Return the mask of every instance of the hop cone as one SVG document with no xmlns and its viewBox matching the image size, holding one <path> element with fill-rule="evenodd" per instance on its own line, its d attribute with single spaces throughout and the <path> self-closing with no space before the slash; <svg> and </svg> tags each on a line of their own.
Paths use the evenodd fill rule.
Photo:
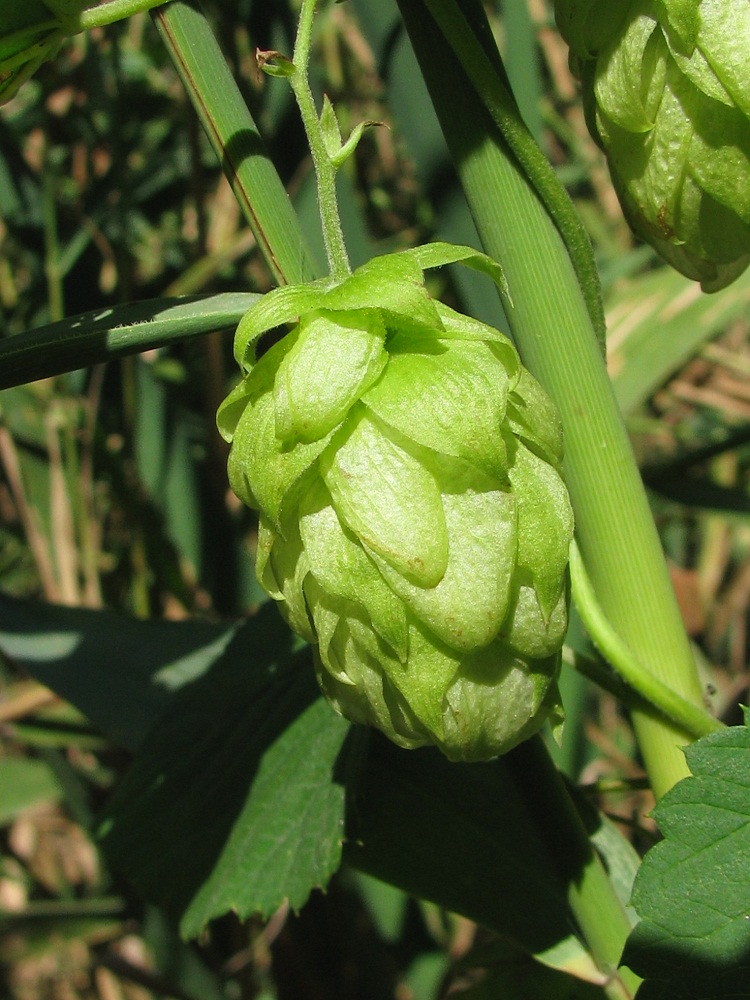
<svg viewBox="0 0 750 1000">
<path fill-rule="evenodd" d="M 706 291 L 716 290 L 732 282 L 750 263 L 750 73 L 748 57 L 750 34 L 750 4 L 743 0 L 577 0 L 555 0 L 559 28 L 570 45 L 571 65 L 582 80 L 589 127 L 606 154 L 615 186 L 632 228 L 683 274 L 700 281 Z"/>
<path fill-rule="evenodd" d="M 437 244 L 427 248 L 429 263 L 415 251 L 375 259 L 334 288 L 320 282 L 271 292 L 240 323 L 235 350 L 247 374 L 219 410 L 219 428 L 231 443 L 229 478 L 236 495 L 260 513 L 256 574 L 296 631 L 314 645 L 319 684 L 331 704 L 348 719 L 378 727 L 401 747 L 436 744 L 453 760 L 477 760 L 499 755 L 535 732 L 558 706 L 556 679 L 567 618 L 566 567 L 573 517 L 560 471 L 560 424 L 549 398 L 521 366 L 515 349 L 503 334 L 427 298 L 421 267 L 463 256 L 474 266 L 489 260 L 473 251 Z M 300 316 L 294 328 L 255 362 L 251 344 L 262 331 Z"/>
</svg>

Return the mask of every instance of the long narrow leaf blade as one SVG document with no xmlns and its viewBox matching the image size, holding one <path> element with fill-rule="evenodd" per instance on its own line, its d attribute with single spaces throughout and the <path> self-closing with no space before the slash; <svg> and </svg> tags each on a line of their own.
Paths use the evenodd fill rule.
<svg viewBox="0 0 750 1000">
<path fill-rule="evenodd" d="M 746 313 L 750 297 L 750 272 L 746 272 L 729 287 L 709 296 L 702 293 L 698 285 L 669 268 L 661 268 L 657 271 L 641 275 L 636 280 L 620 284 L 612 293 L 607 304 L 608 330 L 608 364 L 618 402 L 625 413 L 631 413 L 711 339 L 727 329 L 736 318 Z"/>
<path fill-rule="evenodd" d="M 319 277 L 290 201 L 274 166 L 267 154 L 256 125 L 242 97 L 208 22 L 197 4 L 174 0 L 152 15 L 196 111 L 237 197 L 269 267 L 279 283 L 297 283 Z"/>
<path fill-rule="evenodd" d="M 0 389 L 63 373 L 219 330 L 234 328 L 242 317 L 260 297 L 254 293 L 225 293 L 181 299 L 157 299 L 92 311 L 31 331 L 0 340 Z"/>
</svg>

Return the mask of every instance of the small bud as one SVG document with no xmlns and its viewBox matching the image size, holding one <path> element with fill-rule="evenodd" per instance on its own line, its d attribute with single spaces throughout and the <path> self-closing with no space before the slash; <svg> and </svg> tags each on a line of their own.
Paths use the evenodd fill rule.
<svg viewBox="0 0 750 1000">
<path fill-rule="evenodd" d="M 269 76 L 277 78 L 287 78 L 293 75 L 295 71 L 294 63 L 287 56 L 276 50 L 263 50 L 256 48 L 256 62 L 259 70 Z"/>
<path fill-rule="evenodd" d="M 332 159 L 339 154 L 342 146 L 342 137 L 336 114 L 332 104 L 326 93 L 323 97 L 323 105 L 320 120 L 321 130 L 329 159 Z"/>
</svg>

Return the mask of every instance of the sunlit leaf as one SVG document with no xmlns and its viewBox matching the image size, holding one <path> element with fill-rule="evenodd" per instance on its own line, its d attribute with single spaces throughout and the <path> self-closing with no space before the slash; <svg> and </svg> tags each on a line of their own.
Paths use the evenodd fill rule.
<svg viewBox="0 0 750 1000">
<path fill-rule="evenodd" d="M 750 838 L 750 736 L 747 725 L 750 713 L 746 712 L 746 723 L 703 738 L 685 752 L 693 776 L 683 779 L 661 800 L 654 814 L 665 839 L 647 853 L 635 884 L 633 903 L 642 919 L 629 939 L 623 961 L 646 980 L 637 995 L 639 1000 L 718 1000 L 746 996 L 750 979 L 750 872 L 747 861 Z"/>
</svg>

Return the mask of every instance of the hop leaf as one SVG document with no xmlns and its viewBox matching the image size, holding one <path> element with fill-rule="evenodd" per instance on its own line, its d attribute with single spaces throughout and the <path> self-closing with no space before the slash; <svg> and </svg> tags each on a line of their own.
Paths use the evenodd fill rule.
<svg viewBox="0 0 750 1000">
<path fill-rule="evenodd" d="M 315 646 L 319 686 L 336 709 L 353 721 L 375 725 L 402 747 L 436 744 L 452 759 L 473 760 L 496 756 L 534 733 L 558 707 L 556 679 L 567 620 L 567 556 L 574 523 L 561 473 L 561 432 L 554 408 L 504 335 L 427 297 L 422 268 L 460 260 L 498 276 L 497 265 L 473 250 L 440 244 L 372 260 L 342 283 L 317 282 L 270 292 L 241 322 L 234 347 L 245 376 L 220 409 L 217 423 L 231 446 L 228 476 L 237 496 L 261 513 L 256 574 L 296 631 Z M 255 344 L 262 332 L 292 320 L 292 331 L 256 360 Z"/>
<path fill-rule="evenodd" d="M 746 51 L 750 28 L 750 9 L 744 0 L 635 0 L 615 5 L 599 0 L 555 0 L 558 26 L 570 45 L 571 66 L 582 79 L 588 121 L 593 135 L 606 152 L 614 184 L 631 227 L 684 275 L 700 281 L 706 291 L 714 291 L 732 282 L 750 263 L 750 78 Z"/>
</svg>

